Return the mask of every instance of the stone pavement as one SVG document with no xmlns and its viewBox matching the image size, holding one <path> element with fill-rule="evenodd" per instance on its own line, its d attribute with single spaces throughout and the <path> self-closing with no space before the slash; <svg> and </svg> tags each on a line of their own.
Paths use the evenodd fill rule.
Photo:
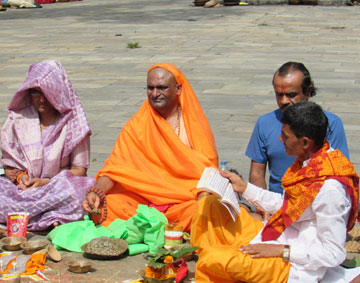
<svg viewBox="0 0 360 283">
<path fill-rule="evenodd" d="M 91 149 L 91 167 L 88 174 L 94 176 L 108 156 L 123 125 L 138 109 L 146 97 L 146 71 L 153 63 L 172 62 L 184 72 L 198 96 L 208 117 L 215 136 L 220 158 L 244 175 L 248 174 L 250 161 L 244 154 L 251 133 L 258 116 L 275 109 L 276 104 L 271 85 L 273 72 L 283 63 L 289 60 L 304 62 L 309 69 L 319 90 L 318 94 L 313 100 L 343 119 L 349 145 L 351 160 L 360 172 L 360 109 L 360 37 L 360 7 L 288 6 L 247 6 L 212 8 L 193 7 L 190 0 L 100 0 L 84 0 L 86 1 L 43 5 L 43 9 L 10 9 L 0 13 L 1 30 L 0 35 L 0 125 L 4 122 L 9 101 L 23 81 L 30 64 L 47 59 L 57 59 L 64 65 L 85 109 L 93 131 Z M 117 261 L 105 262 L 96 261 L 94 273 L 77 276 L 66 271 L 65 262 L 56 264 L 50 263 L 53 268 L 51 277 L 54 282 L 120 282 L 125 279 L 137 279 L 136 270 L 143 267 L 145 261 L 141 255 Z M 140 48 L 132 49 L 127 48 L 127 43 L 139 42 Z M 81 257 L 81 255 L 65 253 L 63 257 Z"/>
</svg>

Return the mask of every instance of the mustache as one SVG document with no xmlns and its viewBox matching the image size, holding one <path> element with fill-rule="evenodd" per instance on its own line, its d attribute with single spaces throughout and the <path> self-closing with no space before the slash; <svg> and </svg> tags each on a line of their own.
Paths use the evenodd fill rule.
<svg viewBox="0 0 360 283">
<path fill-rule="evenodd" d="M 283 111 L 285 111 L 288 106 L 290 106 L 290 104 L 284 104 L 286 105 L 282 105 L 280 109 Z"/>
<path fill-rule="evenodd" d="M 155 101 L 160 101 L 165 99 L 166 98 L 162 95 L 160 95 L 156 97 L 151 97 L 150 95 L 150 100 Z"/>
</svg>

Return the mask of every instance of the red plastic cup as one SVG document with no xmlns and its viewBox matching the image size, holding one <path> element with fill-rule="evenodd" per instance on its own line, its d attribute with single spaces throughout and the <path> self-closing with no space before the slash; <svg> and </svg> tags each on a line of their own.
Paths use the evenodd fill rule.
<svg viewBox="0 0 360 283">
<path fill-rule="evenodd" d="M 10 212 L 12 213 L 8 213 L 7 220 L 7 236 L 10 237 L 25 237 L 26 239 L 27 226 L 29 217 L 29 213 L 25 212 Z"/>
</svg>

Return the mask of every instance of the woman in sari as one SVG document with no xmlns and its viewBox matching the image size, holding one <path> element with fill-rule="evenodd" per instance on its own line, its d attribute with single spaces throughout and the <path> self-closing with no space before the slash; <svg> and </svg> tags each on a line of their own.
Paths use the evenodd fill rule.
<svg viewBox="0 0 360 283">
<path fill-rule="evenodd" d="M 29 212 L 28 231 L 40 231 L 59 224 L 78 220 L 82 218 L 84 213 L 81 207 L 81 201 L 84 197 L 86 192 L 95 182 L 93 178 L 84 177 L 89 166 L 90 140 L 91 131 L 81 104 L 62 65 L 56 61 L 44 61 L 30 66 L 27 76 L 21 88 L 17 91 L 8 108 L 8 117 L 2 129 L 1 134 L 2 165 L 5 170 L 5 177 L 0 177 L 0 223 L 6 225 L 8 212 Z"/>
</svg>

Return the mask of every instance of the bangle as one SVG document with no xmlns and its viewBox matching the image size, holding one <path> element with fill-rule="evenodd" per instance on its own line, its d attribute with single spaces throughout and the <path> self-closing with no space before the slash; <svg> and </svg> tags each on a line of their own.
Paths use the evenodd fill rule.
<svg viewBox="0 0 360 283">
<path fill-rule="evenodd" d="M 103 215 L 99 221 L 98 224 L 101 224 L 107 217 L 107 205 L 106 198 L 105 194 L 102 189 L 98 188 L 97 188 L 94 186 L 87 191 L 86 195 L 87 195 L 92 192 L 96 194 L 100 199 L 101 203 L 102 201 L 104 211 Z"/>
<path fill-rule="evenodd" d="M 17 174 L 16 179 L 17 184 L 21 183 L 20 182 L 20 177 L 24 175 L 27 176 L 28 176 L 27 170 L 23 171 Z"/>
</svg>

